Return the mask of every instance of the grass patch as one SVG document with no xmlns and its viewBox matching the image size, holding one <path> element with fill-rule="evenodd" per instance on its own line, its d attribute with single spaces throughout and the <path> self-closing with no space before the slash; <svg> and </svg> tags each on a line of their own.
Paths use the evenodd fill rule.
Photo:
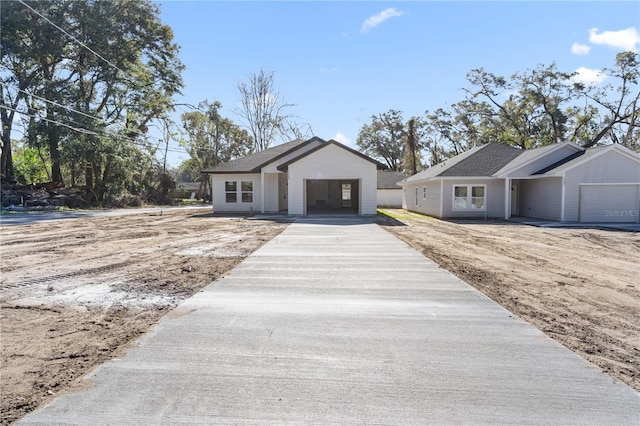
<svg viewBox="0 0 640 426">
<path fill-rule="evenodd" d="M 380 209 L 376 209 L 378 214 L 386 217 L 398 220 L 412 220 L 431 219 L 431 217 L 422 214 L 400 209 Z"/>
</svg>

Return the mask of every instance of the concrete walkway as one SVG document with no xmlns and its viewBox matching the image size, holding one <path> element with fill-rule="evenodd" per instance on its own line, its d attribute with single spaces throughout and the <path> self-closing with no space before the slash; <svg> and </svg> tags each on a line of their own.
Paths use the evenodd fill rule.
<svg viewBox="0 0 640 426">
<path fill-rule="evenodd" d="M 374 224 L 355 218 L 315 218 L 298 220 L 226 276 L 188 300 L 161 321 L 124 358 L 106 363 L 87 376 L 87 389 L 62 396 L 22 420 L 21 424 L 391 424 L 487 424 L 638 425 L 640 421 L 640 394 L 616 382 L 589 363 L 519 319 Z"/>
</svg>

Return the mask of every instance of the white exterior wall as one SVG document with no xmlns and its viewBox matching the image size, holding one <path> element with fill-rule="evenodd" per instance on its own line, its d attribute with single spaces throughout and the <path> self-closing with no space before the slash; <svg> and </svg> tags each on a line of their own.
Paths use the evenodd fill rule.
<svg viewBox="0 0 640 426">
<path fill-rule="evenodd" d="M 541 157 L 522 167 L 518 168 L 509 174 L 510 178 L 528 177 L 533 174 L 577 152 L 576 150 L 568 146 L 563 147 L 558 149 Z"/>
<path fill-rule="evenodd" d="M 520 180 L 519 194 L 519 215 L 524 216 L 559 221 L 561 220 L 562 179 L 558 177 L 556 178 L 547 178 Z"/>
<path fill-rule="evenodd" d="M 264 212 L 277 212 L 279 209 L 279 188 L 278 173 L 264 173 Z"/>
<path fill-rule="evenodd" d="M 505 200 L 505 181 L 502 179 L 461 178 L 453 180 L 443 180 L 443 195 L 442 218 L 462 218 L 479 217 L 504 218 Z M 453 187 L 457 185 L 485 185 L 485 202 L 486 210 L 453 210 Z"/>
<path fill-rule="evenodd" d="M 376 165 L 335 145 L 328 145 L 306 157 L 302 158 L 288 166 L 288 210 L 289 214 L 298 215 L 305 214 L 306 189 L 305 180 L 334 179 L 355 179 L 360 181 L 360 204 L 361 208 L 360 215 L 376 215 L 376 197 L 377 178 Z"/>
<path fill-rule="evenodd" d="M 261 174 L 212 174 L 212 192 L 213 208 L 214 212 L 260 213 L 261 209 Z M 243 203 L 241 200 L 241 181 L 253 181 L 253 203 Z M 225 181 L 237 181 L 237 203 L 226 203 Z"/>
<path fill-rule="evenodd" d="M 402 207 L 402 200 L 403 192 L 401 188 L 396 189 L 377 189 L 377 207 L 391 207 L 398 208 Z"/>
<path fill-rule="evenodd" d="M 627 155 L 611 150 L 567 171 L 565 175 L 565 210 L 564 221 L 571 222 L 577 222 L 579 219 L 579 196 L 580 192 L 579 185 L 582 183 L 635 183 L 640 184 L 640 163 Z M 603 210 L 608 206 L 602 206 Z"/>
<path fill-rule="evenodd" d="M 420 182 L 403 185 L 403 208 L 435 217 L 440 217 L 441 203 L 441 195 L 440 191 L 441 185 L 441 181 L 428 181 L 424 182 Z M 417 202 L 416 201 L 416 188 L 418 193 Z"/>
</svg>

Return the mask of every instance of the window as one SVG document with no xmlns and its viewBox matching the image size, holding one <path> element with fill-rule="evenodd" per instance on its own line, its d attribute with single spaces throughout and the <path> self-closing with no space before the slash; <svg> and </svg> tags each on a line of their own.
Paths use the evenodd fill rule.
<svg viewBox="0 0 640 426">
<path fill-rule="evenodd" d="M 243 203 L 252 203 L 253 201 L 253 181 L 242 181 L 241 184 L 241 199 Z"/>
<path fill-rule="evenodd" d="M 225 197 L 226 203 L 236 203 L 237 201 L 237 182 L 233 181 L 226 181 L 225 184 Z"/>
<path fill-rule="evenodd" d="M 415 204 L 417 207 L 418 203 L 418 192 L 419 190 L 417 186 L 415 189 Z"/>
<path fill-rule="evenodd" d="M 422 190 L 423 194 L 423 199 L 426 199 L 426 195 L 427 191 L 426 192 L 426 187 L 427 186 L 423 187 L 423 192 Z"/>
<path fill-rule="evenodd" d="M 476 210 L 485 211 L 485 192 L 486 190 L 485 185 L 454 185 L 453 190 L 453 210 L 469 210 L 473 211 Z"/>
<path fill-rule="evenodd" d="M 347 201 L 351 200 L 351 184 L 347 183 L 348 184 L 342 184 L 342 199 L 343 201 Z"/>
</svg>

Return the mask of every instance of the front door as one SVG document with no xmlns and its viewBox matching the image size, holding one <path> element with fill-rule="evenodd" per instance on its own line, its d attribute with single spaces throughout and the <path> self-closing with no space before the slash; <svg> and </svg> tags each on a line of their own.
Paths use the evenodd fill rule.
<svg viewBox="0 0 640 426">
<path fill-rule="evenodd" d="M 519 196 L 518 185 L 513 183 L 511 185 L 511 212 L 510 216 L 516 216 L 519 214 L 518 209 L 519 204 L 518 201 Z"/>
</svg>

